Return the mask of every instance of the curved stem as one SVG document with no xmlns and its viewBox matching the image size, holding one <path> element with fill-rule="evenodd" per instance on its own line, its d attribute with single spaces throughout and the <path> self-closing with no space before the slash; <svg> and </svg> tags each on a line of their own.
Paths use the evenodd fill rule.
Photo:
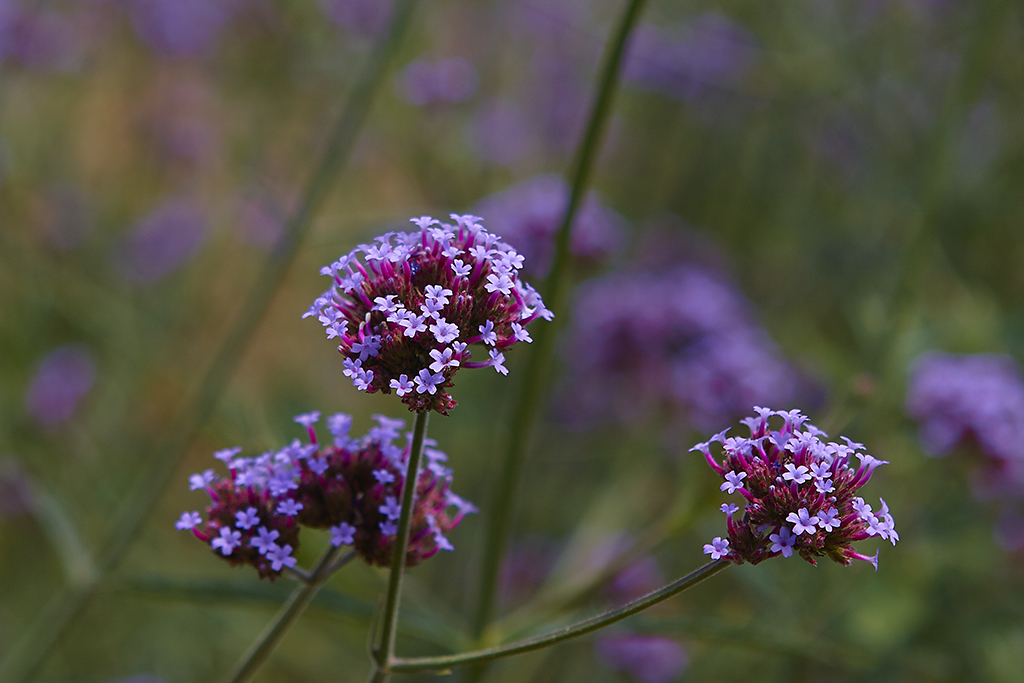
<svg viewBox="0 0 1024 683">
<path fill-rule="evenodd" d="M 619 608 L 596 616 L 546 635 L 529 638 L 509 644 L 458 654 L 432 657 L 394 658 L 388 667 L 391 672 L 413 673 L 443 671 L 455 666 L 484 663 L 496 659 L 524 653 L 548 647 L 564 641 L 587 634 L 629 617 L 671 597 L 713 576 L 731 564 L 727 560 L 722 559 L 711 562 L 662 588 Z"/>
<path fill-rule="evenodd" d="M 289 268 L 316 214 L 345 164 L 371 105 L 375 93 L 410 21 L 414 0 L 397 2 L 389 31 L 377 46 L 355 84 L 339 121 L 307 186 L 301 205 L 289 221 L 282 237 L 268 258 L 233 326 L 207 371 L 194 397 L 174 422 L 172 435 L 147 463 L 147 467 L 117 513 L 107 545 L 98 559 L 96 577 L 85 585 L 67 587 L 55 595 L 41 611 L 0 663 L 0 681 L 19 683 L 32 677 L 70 626 L 84 610 L 109 575 L 115 570 L 141 530 L 185 452 L 216 405 L 243 354 L 242 350 L 256 329 L 269 303 Z"/>
<path fill-rule="evenodd" d="M 309 580 L 302 583 L 295 589 L 263 632 L 253 642 L 236 664 L 231 673 L 224 679 L 226 683 L 244 683 L 249 680 L 273 650 L 293 623 L 305 610 L 321 587 L 332 574 L 357 556 L 355 551 L 351 551 L 337 562 L 332 562 L 341 548 L 330 546 L 309 576 Z"/>
<path fill-rule="evenodd" d="M 417 414 L 415 422 L 413 437 L 407 470 L 403 488 L 402 504 L 392 558 L 387 595 L 384 609 L 380 644 L 374 653 L 376 667 L 371 674 L 371 681 L 382 683 L 390 678 L 384 664 L 390 660 L 395 648 L 402 583 L 407 552 L 416 487 L 429 415 L 429 410 Z"/>
<path fill-rule="evenodd" d="M 511 420 L 511 428 L 504 455 L 502 469 L 492 497 L 490 521 L 485 544 L 480 590 L 474 627 L 477 638 L 481 635 L 492 617 L 500 562 L 504 553 L 515 490 L 519 479 L 523 460 L 539 403 L 547 362 L 552 350 L 554 336 L 548 326 L 540 326 L 537 331 L 523 376 L 523 383 Z M 572 223 L 586 193 L 593 164 L 600 150 L 618 81 L 618 75 L 628 38 L 647 0 L 630 0 L 608 45 L 599 77 L 597 95 L 592 104 L 587 125 L 573 165 L 571 192 L 568 205 L 556 237 L 553 264 L 545 283 L 543 294 L 547 306 L 560 314 L 564 297 L 569 255 L 569 241 Z"/>
</svg>

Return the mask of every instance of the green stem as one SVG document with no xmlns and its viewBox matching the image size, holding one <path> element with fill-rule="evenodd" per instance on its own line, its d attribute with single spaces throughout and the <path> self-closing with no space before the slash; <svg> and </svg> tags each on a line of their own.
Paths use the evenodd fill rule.
<svg viewBox="0 0 1024 683">
<path fill-rule="evenodd" d="M 495 484 L 485 545 L 479 597 L 474 625 L 475 634 L 480 637 L 491 619 L 494 606 L 500 562 L 505 550 L 513 500 L 528 442 L 533 426 L 554 338 L 549 326 L 540 326 L 534 336 L 535 340 L 524 371 L 520 394 L 511 419 L 511 428 L 503 458 L 501 473 Z M 593 164 L 600 150 L 618 81 L 618 75 L 628 37 L 636 23 L 646 0 L 630 0 L 608 45 L 599 77 L 597 97 L 592 104 L 587 125 L 573 165 L 571 192 L 568 205 L 556 237 L 553 264 L 545 283 L 543 294 L 547 307 L 561 313 L 566 288 L 569 253 L 570 228 L 586 193 Z"/>
<path fill-rule="evenodd" d="M 0 663 L 0 680 L 11 683 L 26 681 L 36 673 L 53 648 L 95 595 L 99 586 L 115 570 L 141 530 L 190 444 L 215 407 L 269 303 L 288 270 L 315 216 L 347 160 L 360 129 L 367 116 L 375 93 L 410 21 L 414 0 L 402 0 L 397 3 L 388 34 L 377 46 L 351 92 L 348 102 L 306 189 L 302 202 L 256 280 L 235 323 L 211 364 L 194 397 L 174 422 L 172 436 L 149 460 L 138 482 L 116 514 L 109 540 L 98 560 L 96 577 L 86 585 L 63 588 L 40 612 Z"/>
<path fill-rule="evenodd" d="M 355 550 L 349 553 L 336 563 L 332 562 L 341 548 L 330 546 L 324 554 L 311 574 L 309 581 L 297 587 L 282 606 L 275 617 L 239 660 L 232 671 L 224 680 L 228 683 L 244 683 L 249 680 L 270 654 L 293 623 L 305 610 L 322 586 L 332 574 L 357 556 Z"/>
<path fill-rule="evenodd" d="M 415 422 L 413 438 L 403 490 L 402 504 L 392 558 L 387 595 L 384 610 L 380 646 L 374 651 L 375 665 L 371 675 L 371 682 L 382 683 L 389 679 L 387 664 L 391 659 L 395 649 L 402 583 L 409 539 L 416 487 L 429 415 L 429 411 L 424 411 L 417 414 Z"/>
<path fill-rule="evenodd" d="M 455 666 L 485 663 L 496 659 L 524 653 L 548 647 L 564 641 L 590 633 L 627 618 L 671 597 L 713 576 L 729 566 L 730 562 L 720 559 L 711 562 L 670 584 L 624 606 L 545 635 L 525 639 L 509 644 L 458 654 L 432 657 L 394 658 L 390 664 L 390 671 L 405 673 L 436 672 L 443 671 Z"/>
</svg>

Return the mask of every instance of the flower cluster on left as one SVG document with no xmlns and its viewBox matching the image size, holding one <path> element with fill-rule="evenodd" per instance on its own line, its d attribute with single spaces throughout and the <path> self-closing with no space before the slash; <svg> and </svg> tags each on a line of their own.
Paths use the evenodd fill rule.
<svg viewBox="0 0 1024 683">
<path fill-rule="evenodd" d="M 294 417 L 308 431 L 310 443 L 296 439 L 282 449 L 251 457 L 239 457 L 240 448 L 223 449 L 213 455 L 228 468 L 228 477 L 221 477 L 212 469 L 189 476 L 190 490 L 204 490 L 212 498 L 204 519 L 198 511 L 184 512 L 174 526 L 180 530 L 189 530 L 232 566 L 251 564 L 262 577 L 276 578 L 283 571 L 296 565 L 300 526 L 328 530 L 333 546 L 350 546 L 370 564 L 389 566 L 393 554 L 402 491 L 412 443 L 411 433 L 407 433 L 405 445 L 396 444 L 405 421 L 374 415 L 379 424 L 358 440 L 349 436 L 352 417 L 341 413 L 326 418 L 332 444 L 318 444 L 314 425 L 320 418 L 319 410 Z M 459 524 L 464 515 L 478 510 L 449 489 L 453 471 L 443 464 L 448 457 L 430 440 L 424 452 L 428 464 L 418 474 L 406 564 L 411 567 L 441 551 L 455 549 L 445 534 Z"/>
</svg>

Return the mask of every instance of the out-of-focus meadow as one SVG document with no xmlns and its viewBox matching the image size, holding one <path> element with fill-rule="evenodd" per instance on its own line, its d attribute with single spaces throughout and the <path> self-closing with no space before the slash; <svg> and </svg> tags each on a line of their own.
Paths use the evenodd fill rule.
<svg viewBox="0 0 1024 683">
<path fill-rule="evenodd" d="M 624 602 L 704 564 L 702 545 L 725 531 L 718 477 L 689 448 L 762 406 L 800 408 L 831 435 L 846 434 L 889 463 L 874 474 L 872 489 L 889 504 L 902 540 L 894 547 L 875 538 L 857 545 L 869 555 L 882 545 L 878 569 L 780 558 L 738 567 L 610 630 L 492 666 L 487 681 L 1018 681 L 1024 666 L 1024 475 L 1024 389 L 1012 358 L 1024 358 L 1024 84 L 1024 15 L 1019 4 L 1000 0 L 811 0 L 799 2 L 654 2 L 634 32 L 589 200 L 575 224 L 570 305 L 555 311 L 558 340 L 517 497 L 498 599 L 506 638 Z M 0 657 L 11 654 L 48 604 L 92 582 L 140 484 L 158 463 L 174 463 L 170 481 L 126 554 L 56 641 L 35 673 L 36 681 L 203 681 L 221 678 L 286 598 L 292 583 L 260 581 L 250 567 L 231 568 L 173 522 L 206 502 L 187 476 L 215 465 L 210 453 L 234 445 L 254 455 L 303 435 L 291 416 L 311 410 L 351 413 L 361 434 L 376 413 L 413 420 L 397 397 L 356 392 L 319 324 L 300 317 L 328 283 L 318 269 L 384 230 L 409 229 L 408 216 L 474 213 L 527 257 L 526 280 L 542 285 L 604 46 L 622 4 L 608 0 L 434 0 L 418 4 L 348 160 L 252 334 L 228 350 L 240 361 L 195 438 L 171 456 L 204 377 L 263 274 L 262 268 L 299 203 L 329 136 L 392 11 L 387 0 L 63 0 L 0 0 Z M 361 681 L 367 674 L 366 637 L 387 573 L 354 562 L 336 575 L 258 674 L 257 681 Z M 398 650 L 405 655 L 456 651 L 468 645 L 487 515 L 472 515 L 449 538 L 456 547 L 409 571 Z M 509 377 L 485 369 L 461 372 L 453 392 L 460 405 L 429 425 L 455 472 L 455 488 L 487 512 L 526 350 L 508 352 Z M 577 594 L 625 548 L 633 548 L 625 573 Z M 966 369 L 930 352 L 1008 354 Z M 309 567 L 328 538 L 306 530 L 298 561 Z M 908 402 L 912 371 L 924 372 L 939 367 Z"/>
</svg>

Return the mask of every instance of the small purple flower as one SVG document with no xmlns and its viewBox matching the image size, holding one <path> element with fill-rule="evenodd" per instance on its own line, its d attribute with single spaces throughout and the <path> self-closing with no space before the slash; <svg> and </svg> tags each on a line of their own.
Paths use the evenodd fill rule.
<svg viewBox="0 0 1024 683">
<path fill-rule="evenodd" d="M 190 475 L 189 480 L 189 490 L 192 491 L 205 488 L 216 478 L 216 476 L 213 469 L 208 469 L 200 473 Z"/>
<path fill-rule="evenodd" d="M 393 521 L 399 519 L 401 512 L 401 506 L 397 501 L 396 496 L 386 496 L 386 504 L 379 506 L 379 511 L 388 517 L 388 519 Z"/>
<path fill-rule="evenodd" d="M 728 472 L 725 476 L 725 482 L 720 486 L 720 490 L 732 494 L 742 487 L 742 480 L 747 476 L 747 472 Z"/>
<path fill-rule="evenodd" d="M 309 429 L 312 429 L 313 425 L 318 422 L 321 416 L 320 411 L 311 411 L 311 412 L 298 415 L 293 418 L 293 421 Z"/>
<path fill-rule="evenodd" d="M 717 560 L 728 554 L 729 540 L 718 537 L 715 537 L 711 544 L 705 544 L 703 548 L 703 553 L 711 555 L 712 559 Z"/>
<path fill-rule="evenodd" d="M 390 521 L 382 521 L 378 524 L 382 534 L 386 536 L 392 536 L 396 535 L 398 530 L 398 526 L 394 522 Z"/>
<path fill-rule="evenodd" d="M 791 557 L 793 553 L 793 548 L 796 539 L 788 527 L 782 527 L 778 533 L 769 535 L 769 539 L 772 543 L 771 548 L 772 553 L 780 553 L 786 558 Z"/>
<path fill-rule="evenodd" d="M 210 544 L 213 549 L 220 549 L 222 555 L 227 556 L 232 554 L 233 550 L 241 544 L 241 532 L 232 530 L 228 527 L 221 527 L 219 536 L 214 538 Z"/>
<path fill-rule="evenodd" d="M 385 469 L 376 469 L 372 474 L 377 481 L 384 484 L 393 483 L 396 479 L 395 475 Z"/>
<path fill-rule="evenodd" d="M 48 425 L 55 424 L 68 420 L 76 411 L 80 402 L 93 386 L 96 375 L 93 360 L 86 348 L 78 345 L 68 345 L 56 349 L 43 358 L 25 393 L 24 403 L 29 414 L 40 423 Z"/>
<path fill-rule="evenodd" d="M 278 547 L 275 541 L 279 538 L 280 534 L 277 530 L 270 530 L 262 526 L 257 529 L 257 536 L 250 539 L 250 545 L 255 548 L 262 556 L 271 550 Z"/>
<path fill-rule="evenodd" d="M 330 543 L 336 547 L 343 545 L 352 545 L 354 542 L 356 527 L 345 522 L 342 522 L 338 525 L 332 526 L 328 529 L 331 535 Z"/>
<path fill-rule="evenodd" d="M 197 526 L 201 525 L 203 521 L 201 515 L 197 510 L 192 512 L 183 512 L 180 518 L 175 524 L 175 528 L 179 530 L 189 530 Z"/>
<path fill-rule="evenodd" d="M 806 508 L 800 508 L 797 512 L 789 514 L 786 518 L 787 521 L 793 524 L 793 532 L 798 536 L 804 533 L 813 534 L 819 521 L 818 516 L 810 516 Z"/>
<path fill-rule="evenodd" d="M 278 506 L 276 510 L 278 514 L 282 514 L 288 516 L 296 516 L 304 507 L 302 503 L 299 503 L 292 499 L 284 499 Z"/>
<path fill-rule="evenodd" d="M 260 523 L 256 508 L 251 506 L 244 511 L 235 512 L 236 522 L 235 526 L 239 529 L 246 530 Z"/>
<path fill-rule="evenodd" d="M 276 546 L 268 550 L 266 554 L 267 559 L 271 562 L 271 567 L 273 571 L 279 571 L 284 567 L 293 568 L 297 563 L 297 559 L 291 556 L 292 550 L 292 545 L 285 544 L 284 546 Z"/>
</svg>

